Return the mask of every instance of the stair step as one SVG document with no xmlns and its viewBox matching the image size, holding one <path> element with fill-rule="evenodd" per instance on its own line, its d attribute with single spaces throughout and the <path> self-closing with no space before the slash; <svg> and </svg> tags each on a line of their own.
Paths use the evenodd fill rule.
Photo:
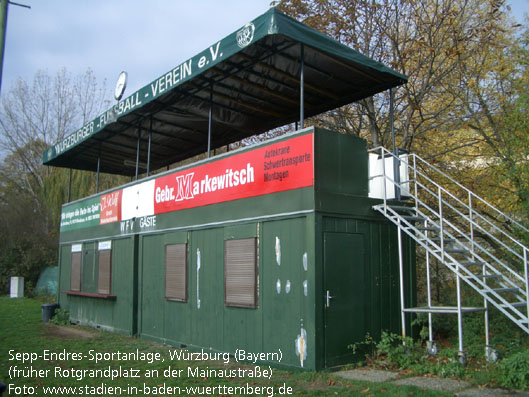
<svg viewBox="0 0 529 397">
<path fill-rule="evenodd" d="M 484 264 L 483 262 L 469 261 L 462 261 L 461 260 L 460 265 L 467 266 L 483 266 Z"/>
<path fill-rule="evenodd" d="M 518 288 L 513 288 L 507 287 L 505 288 L 499 288 L 493 289 L 491 290 L 497 293 L 500 292 L 518 292 L 521 290 Z M 483 292 L 487 293 L 490 291 L 485 291 Z"/>
<path fill-rule="evenodd" d="M 409 215 L 404 215 L 401 217 L 411 222 L 424 222 L 426 219 L 422 217 L 415 216 Z"/>
<path fill-rule="evenodd" d="M 432 242 L 436 243 L 438 246 L 441 242 L 441 240 L 439 237 L 431 238 L 427 237 L 429 238 L 424 239 L 420 239 L 420 241 L 427 243 Z M 457 240 L 450 238 L 446 238 L 443 240 L 445 245 L 451 244 L 455 242 Z"/>
<path fill-rule="evenodd" d="M 468 253 L 468 250 L 453 248 L 445 248 L 445 252 L 447 253 L 460 254 Z"/>
<path fill-rule="evenodd" d="M 500 305 L 500 307 L 505 308 L 510 307 L 508 306 L 517 307 L 523 307 L 527 305 L 527 302 L 523 301 L 518 302 L 511 303 L 508 305 L 502 304 L 504 305 Z"/>
<path fill-rule="evenodd" d="M 479 278 L 490 279 L 503 278 L 503 275 L 501 274 L 475 274 L 475 276 Z"/>
<path fill-rule="evenodd" d="M 451 238 L 444 238 L 444 242 L 447 243 L 451 243 L 456 241 L 455 239 Z M 441 241 L 441 238 L 439 237 L 435 237 L 433 238 L 429 238 L 429 240 L 439 242 Z"/>
<path fill-rule="evenodd" d="M 400 206 L 394 205 L 389 205 L 388 207 L 396 211 L 415 211 L 415 207 Z"/>
<path fill-rule="evenodd" d="M 427 231 L 438 232 L 440 229 L 436 227 L 426 226 L 417 226 L 414 228 L 420 231 Z"/>
</svg>

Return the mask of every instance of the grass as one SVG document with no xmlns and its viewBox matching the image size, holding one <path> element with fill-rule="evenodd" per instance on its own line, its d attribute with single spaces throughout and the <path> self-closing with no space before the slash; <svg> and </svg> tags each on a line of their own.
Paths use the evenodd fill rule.
<svg viewBox="0 0 529 397">
<path fill-rule="evenodd" d="M 11 387 L 12 395 L 17 395 L 12 391 L 43 396 L 46 387 L 76 387 L 78 391 L 101 391 L 103 385 L 107 387 L 101 395 L 109 395 L 121 388 L 121 395 L 144 395 L 147 391 L 155 395 L 176 393 L 168 387 L 180 388 L 181 394 L 202 395 L 205 389 L 185 390 L 194 387 L 210 387 L 214 395 L 238 395 L 242 391 L 228 388 L 242 387 L 259 395 L 279 395 L 281 391 L 296 395 L 312 395 L 407 396 L 448 396 L 452 394 L 422 389 L 410 386 L 400 386 L 389 383 L 371 383 L 344 380 L 328 372 L 292 372 L 273 368 L 271 378 L 230 376 L 226 378 L 188 375 L 187 368 L 242 369 L 255 370 L 253 365 L 225 364 L 221 361 L 207 362 L 170 360 L 168 352 L 172 348 L 133 337 L 122 336 L 85 327 L 73 326 L 60 327 L 42 323 L 40 302 L 32 299 L 12 299 L 0 296 L 0 380 Z M 146 360 L 121 360 L 117 357 L 104 357 L 98 362 L 89 359 L 97 353 L 119 352 L 125 353 L 139 351 Z M 98 376 L 90 371 L 100 370 L 103 375 L 111 375 L 111 370 L 119 370 L 120 366 L 123 374 L 114 378 Z M 10 378 L 14 366 L 34 373 L 20 373 Z M 149 363 L 148 358 L 156 354 L 165 359 Z M 44 361 L 45 351 L 60 354 Z M 139 378 L 125 375 L 135 375 L 137 370 Z M 166 373 L 170 366 L 172 374 Z M 73 395 L 72 391 L 63 395 Z M 110 391 L 109 387 L 117 388 Z"/>
</svg>

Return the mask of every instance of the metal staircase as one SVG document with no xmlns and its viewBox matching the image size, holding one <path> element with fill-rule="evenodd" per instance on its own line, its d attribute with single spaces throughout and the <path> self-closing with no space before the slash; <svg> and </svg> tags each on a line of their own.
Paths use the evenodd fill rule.
<svg viewBox="0 0 529 397">
<path fill-rule="evenodd" d="M 464 313 L 484 311 L 486 352 L 487 359 L 495 360 L 495 352 L 489 344 L 488 308 L 493 305 L 522 330 L 529 334 L 529 307 L 528 248 L 513 235 L 529 234 L 529 230 L 473 193 L 445 174 L 416 155 L 396 156 L 382 147 L 370 151 L 371 160 L 370 165 L 370 192 L 377 190 L 376 196 L 382 199 L 382 203 L 372 207 L 384 215 L 398 227 L 400 270 L 400 288 L 402 329 L 405 336 L 406 313 L 427 313 L 429 326 L 428 352 L 432 354 L 437 353 L 432 330 L 432 315 L 437 313 L 458 314 L 459 356 L 461 363 L 466 362 L 463 347 L 463 326 L 462 317 Z M 424 253 L 427 289 L 426 306 L 418 307 L 405 307 L 403 284 L 402 231 L 412 238 Z M 435 260 L 449 271 L 456 284 L 456 306 L 432 305 L 431 286 L 431 264 Z M 476 307 L 462 307 L 462 283 L 468 285 L 483 298 L 483 305 Z"/>
</svg>

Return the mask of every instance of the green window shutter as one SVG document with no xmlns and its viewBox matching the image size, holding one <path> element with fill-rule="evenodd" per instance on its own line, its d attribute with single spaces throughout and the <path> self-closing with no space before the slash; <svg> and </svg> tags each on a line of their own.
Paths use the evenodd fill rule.
<svg viewBox="0 0 529 397">
<path fill-rule="evenodd" d="M 257 294 L 257 238 L 247 238 L 245 239 L 225 240 L 224 254 L 225 272 L 225 306 L 248 308 L 256 308 L 258 299 Z"/>
<path fill-rule="evenodd" d="M 166 273 L 165 282 L 165 295 L 166 299 L 175 300 L 185 302 L 187 301 L 187 244 L 171 244 L 165 246 L 165 269 Z"/>
</svg>

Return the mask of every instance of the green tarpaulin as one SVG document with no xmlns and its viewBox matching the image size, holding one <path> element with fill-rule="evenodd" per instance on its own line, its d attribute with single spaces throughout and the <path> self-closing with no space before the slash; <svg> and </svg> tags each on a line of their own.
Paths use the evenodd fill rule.
<svg viewBox="0 0 529 397">
<path fill-rule="evenodd" d="M 37 282 L 36 287 L 37 292 L 43 292 L 50 295 L 56 295 L 58 290 L 58 273 L 59 275 L 58 269 L 60 269 L 56 266 L 54 267 L 47 267 L 42 270 L 39 277 Z"/>
<path fill-rule="evenodd" d="M 304 115 L 308 117 L 361 99 L 405 83 L 406 77 L 283 14 L 274 8 L 264 14 L 168 72 L 123 100 L 103 114 L 49 148 L 43 155 L 43 163 L 47 165 L 95 171 L 99 168 L 101 172 L 129 175 L 135 175 L 138 146 L 140 171 L 144 171 L 147 161 L 153 170 L 207 151 L 209 114 L 211 109 L 212 122 L 211 149 L 300 120 L 300 76 L 302 53 L 304 66 Z"/>
</svg>

